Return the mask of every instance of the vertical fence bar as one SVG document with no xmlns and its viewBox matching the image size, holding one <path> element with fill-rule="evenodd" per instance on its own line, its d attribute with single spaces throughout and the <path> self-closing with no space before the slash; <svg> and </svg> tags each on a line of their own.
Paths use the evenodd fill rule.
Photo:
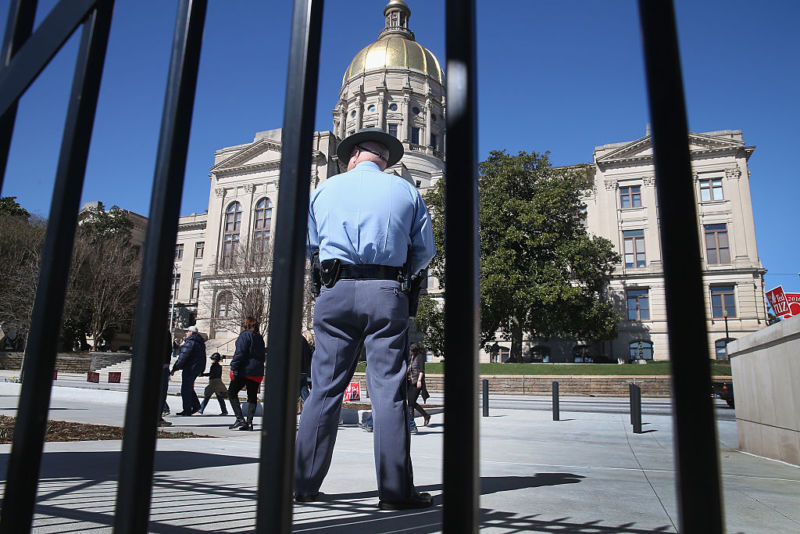
<svg viewBox="0 0 800 534">
<path fill-rule="evenodd" d="M 688 142 L 688 130 L 673 4 L 667 0 L 639 0 L 652 128 L 663 259 L 674 402 L 676 453 L 680 533 L 716 534 L 724 532 L 716 431 L 712 401 L 710 396 L 711 382 L 700 252 L 699 235 Z"/>
<path fill-rule="evenodd" d="M 58 338 L 51 329 L 61 323 L 78 211 L 107 44 L 114 0 L 99 1 L 84 25 L 82 33 L 56 175 L 53 197 L 43 251 L 40 275 L 23 368 L 24 378 L 20 395 L 15 432 L 9 462 L 0 525 L 0 533 L 28 532 L 31 527 L 55 366 Z"/>
<path fill-rule="evenodd" d="M 278 210 L 276 225 L 270 310 L 264 414 L 262 427 L 256 533 L 290 533 L 292 523 L 292 499 L 294 483 L 294 449 L 296 421 L 297 378 L 299 374 L 300 350 L 300 326 L 302 318 L 305 259 L 305 243 L 307 230 L 312 148 L 317 91 L 323 8 L 323 0 L 295 0 L 293 13 L 286 98 L 282 135 L 282 148 Z"/>
<path fill-rule="evenodd" d="M 135 344 L 126 414 L 114 524 L 114 533 L 147 533 L 150 509 L 156 436 L 164 357 L 167 350 L 168 324 L 167 312 L 179 215 L 205 17 L 208 0 L 181 0 L 178 8 L 159 141 L 142 269 L 142 280 L 139 293 L 134 334 Z"/>
<path fill-rule="evenodd" d="M 9 13 L 0 58 L 3 67 L 8 66 L 17 50 L 21 47 L 31 34 L 37 6 L 37 0 L 14 0 L 9 6 Z M 0 192 L 2 188 L 17 110 L 17 103 L 14 103 L 0 118 Z"/>
<path fill-rule="evenodd" d="M 475 0 L 448 0 L 446 4 L 447 104 L 447 133 L 445 207 L 445 251 L 446 255 L 445 286 L 445 353 L 458 364 L 447 366 L 445 373 L 445 417 L 443 473 L 443 532 L 465 534 L 478 532 L 479 488 L 479 428 L 477 408 L 474 402 L 459 402 L 459 399 L 474 399 L 478 381 L 479 285 L 477 138 L 477 100 L 475 32 Z"/>
</svg>

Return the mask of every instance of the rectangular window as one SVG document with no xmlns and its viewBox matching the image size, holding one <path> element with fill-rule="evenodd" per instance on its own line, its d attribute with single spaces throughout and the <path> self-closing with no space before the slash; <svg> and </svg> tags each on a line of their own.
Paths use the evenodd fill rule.
<svg viewBox="0 0 800 534">
<path fill-rule="evenodd" d="M 195 256 L 194 254 L 195 259 L 202 259 L 204 254 L 204 242 L 197 242 L 195 245 Z"/>
<path fill-rule="evenodd" d="M 714 178 L 712 179 L 703 179 L 699 180 L 700 186 L 700 196 L 701 202 L 706 202 L 710 201 L 723 200 L 722 179 L 720 178 Z"/>
<path fill-rule="evenodd" d="M 184 248 L 184 244 L 178 244 L 176 245 L 175 254 L 175 260 L 181 260 L 183 257 Z"/>
<path fill-rule="evenodd" d="M 437 138 L 435 134 L 431 134 L 430 145 L 434 150 L 438 150 L 437 142 Z"/>
<path fill-rule="evenodd" d="M 626 291 L 627 309 L 627 316 L 628 320 L 650 320 L 649 309 L 649 289 L 632 289 Z"/>
<path fill-rule="evenodd" d="M 711 286 L 712 318 L 723 318 L 727 315 L 728 318 L 736 317 L 735 293 L 733 284 L 724 286 Z"/>
<path fill-rule="evenodd" d="M 388 127 L 388 133 L 396 138 L 398 134 L 398 125 L 396 124 L 389 124 Z"/>
<path fill-rule="evenodd" d="M 645 248 L 643 230 L 627 230 L 623 231 L 624 245 L 624 257 L 625 267 L 645 267 L 646 263 L 645 254 Z"/>
<path fill-rule="evenodd" d="M 180 274 L 176 274 L 174 277 L 173 282 L 173 291 L 172 298 L 175 300 L 179 299 L 178 298 L 180 282 Z"/>
<path fill-rule="evenodd" d="M 619 188 L 620 194 L 620 208 L 625 209 L 641 207 L 641 186 L 625 186 Z"/>
<path fill-rule="evenodd" d="M 704 226 L 705 236 L 706 260 L 708 264 L 730 264 L 730 259 L 729 242 L 727 232 L 726 224 L 713 224 Z"/>
<path fill-rule="evenodd" d="M 420 133 L 420 128 L 416 127 L 412 127 L 411 130 L 411 144 L 419 145 Z"/>
<path fill-rule="evenodd" d="M 200 282 L 200 278 L 201 272 L 194 272 L 193 274 L 191 292 L 191 300 L 198 300 L 199 296 Z"/>
</svg>

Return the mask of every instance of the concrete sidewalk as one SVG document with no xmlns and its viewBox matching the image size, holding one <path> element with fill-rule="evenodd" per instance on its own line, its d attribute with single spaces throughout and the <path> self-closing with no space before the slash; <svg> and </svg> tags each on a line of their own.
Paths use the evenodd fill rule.
<svg viewBox="0 0 800 534">
<path fill-rule="evenodd" d="M 553 422 L 549 411 L 492 409 L 490 418 L 481 418 L 481 531 L 489 533 L 533 532 L 554 533 L 646 533 L 677 532 L 671 417 L 662 415 L 645 416 L 645 434 L 632 434 L 628 414 L 561 411 L 561 421 Z M 174 430 L 190 430 L 196 433 L 226 438 L 159 439 L 157 448 L 150 531 L 155 533 L 252 532 L 254 527 L 260 432 L 228 431 L 231 417 L 196 416 L 187 418 L 170 417 Z M 437 413 L 430 424 L 412 437 L 412 456 L 418 488 L 435 494 L 435 507 L 423 511 L 379 512 L 372 452 L 372 435 L 355 426 L 341 426 L 331 470 L 322 488 L 326 498 L 321 502 L 295 507 L 295 532 L 351 533 L 440 532 L 443 416 Z M 120 441 L 46 443 L 39 488 L 34 532 L 111 532 L 119 461 Z M 738 452 L 735 421 L 719 421 L 719 430 L 727 531 L 731 533 L 800 533 L 800 468 Z M 126 392 L 58 387 L 53 388 L 50 418 L 118 425 L 123 421 Z M 19 384 L 0 383 L 0 414 L 13 415 L 17 407 Z M 11 445 L 0 445 L 0 468 L 4 474 Z M 175 397 L 170 399 L 174 411 L 181 401 Z"/>
</svg>

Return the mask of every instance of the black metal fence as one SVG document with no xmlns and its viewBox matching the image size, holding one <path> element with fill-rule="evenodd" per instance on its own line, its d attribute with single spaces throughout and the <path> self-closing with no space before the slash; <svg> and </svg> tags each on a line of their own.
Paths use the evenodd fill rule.
<svg viewBox="0 0 800 534">
<path fill-rule="evenodd" d="M 60 323 L 79 204 L 114 0 L 61 0 L 32 34 L 37 0 L 13 0 L 3 43 L 0 82 L 0 184 L 1 188 L 19 98 L 74 31 L 83 28 L 58 166 L 24 368 L 24 375 L 0 521 L 0 533 L 30 532 L 32 524 L 58 340 L 44 326 Z M 643 36 L 659 199 L 674 393 L 680 532 L 712 534 L 724 532 L 716 435 L 712 404 L 697 225 L 688 148 L 688 134 L 673 8 L 670 0 L 639 0 Z M 284 120 L 279 203 L 275 251 L 276 272 L 273 285 L 269 339 L 274 353 L 289 357 L 269 360 L 258 487 L 257 532 L 291 532 L 296 384 L 300 326 L 305 231 L 323 5 L 323 0 L 295 0 Z M 148 342 L 136 346 L 126 415 L 114 532 L 147 532 L 153 475 L 159 376 L 166 337 L 169 285 L 207 0 L 180 0 L 162 121 L 137 312 L 135 337 Z M 477 126 L 475 0 L 446 0 L 447 133 L 446 202 L 447 249 L 446 352 L 461 355 L 461 363 L 446 370 L 444 395 L 454 398 L 476 398 L 479 321 L 477 214 Z M 461 534 L 479 531 L 478 408 L 472 403 L 446 403 L 444 436 L 443 531 Z M 686 261 L 686 250 L 697 250 L 696 261 Z"/>
</svg>

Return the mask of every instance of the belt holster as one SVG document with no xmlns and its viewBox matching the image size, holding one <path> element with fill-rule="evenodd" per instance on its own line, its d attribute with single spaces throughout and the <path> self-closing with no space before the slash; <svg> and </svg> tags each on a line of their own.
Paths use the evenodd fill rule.
<svg viewBox="0 0 800 534">
<path fill-rule="evenodd" d="M 342 264 L 339 259 L 334 259 L 330 260 L 325 260 L 321 262 L 320 277 L 322 283 L 325 287 L 332 288 L 340 278 Z"/>
</svg>

